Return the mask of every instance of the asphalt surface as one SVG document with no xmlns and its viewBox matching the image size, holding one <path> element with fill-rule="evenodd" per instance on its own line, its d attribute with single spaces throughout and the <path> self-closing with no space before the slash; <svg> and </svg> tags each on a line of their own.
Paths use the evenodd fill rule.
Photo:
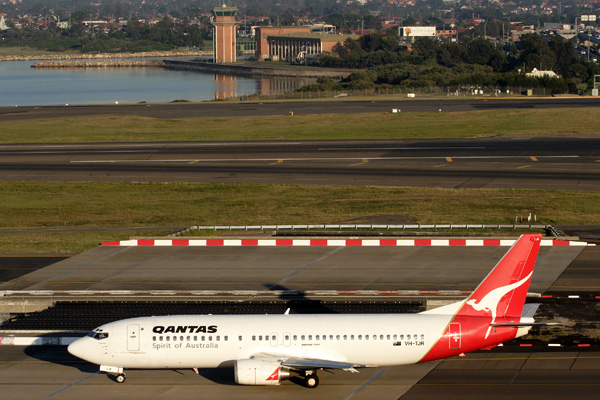
<svg viewBox="0 0 600 400">
<path fill-rule="evenodd" d="M 127 370 L 127 382 L 121 385 L 98 371 L 98 367 L 69 356 L 64 347 L 0 346 L 0 381 L 5 399 L 65 399 L 121 397 L 140 399 L 167 397 L 181 399 L 202 397 L 226 399 L 305 398 L 309 395 L 315 399 L 428 399 L 441 396 L 452 399 L 484 399 L 526 398 L 537 399 L 572 398 L 594 398 L 600 385 L 597 379 L 600 356 L 593 348 L 579 350 L 571 348 L 548 352 L 547 347 L 533 351 L 479 352 L 443 361 L 403 367 L 365 369 L 359 374 L 321 372 L 321 386 L 309 392 L 295 381 L 287 381 L 277 387 L 251 387 L 234 385 L 232 369 L 202 369 L 198 375 L 188 370 Z M 101 247 L 61 261 L 3 284 L 0 288 L 51 289 L 186 288 L 249 288 L 262 289 L 275 284 L 293 289 L 312 288 L 374 288 L 473 289 L 505 252 L 507 247 L 405 248 L 401 247 L 357 248 L 207 248 L 142 248 Z M 600 287 L 597 264 L 598 252 L 595 247 L 582 248 L 559 246 L 541 248 L 531 290 L 543 293 L 554 291 L 554 282 L 560 282 L 561 289 L 594 295 Z M 562 279 L 572 267 L 575 271 L 574 280 Z"/>
<path fill-rule="evenodd" d="M 329 100 L 317 101 L 255 102 L 223 103 L 216 102 L 202 103 L 146 104 L 131 105 L 45 106 L 36 107 L 30 106 L 0 107 L 0 121 L 12 121 L 36 119 L 43 119 L 121 115 L 137 115 L 164 119 L 173 118 L 282 115 L 292 111 L 295 115 L 312 114 L 390 112 L 394 109 L 398 109 L 402 112 L 430 112 L 449 111 L 460 111 L 504 109 L 567 108 L 600 107 L 600 98 L 565 97 L 549 98 L 474 98 L 458 99 L 449 97 L 448 99 L 410 99 L 359 101 L 346 100 L 342 101 Z"/>
<path fill-rule="evenodd" d="M 0 378 L 3 399 L 90 399 L 122 398 L 137 399 L 168 398 L 179 399 L 215 398 L 224 399 L 269 399 L 273 398 L 298 399 L 350 399 L 354 400 L 371 399 L 394 400 L 399 398 L 412 400 L 437 398 L 454 399 L 556 399 L 596 399 L 600 385 L 597 378 L 600 368 L 600 354 L 596 352 L 540 352 L 494 353 L 479 352 L 437 362 L 399 367 L 364 369 L 358 374 L 336 371 L 331 373 L 321 372 L 319 388 L 310 391 L 294 381 L 284 381 L 281 386 L 242 386 L 233 384 L 233 373 L 231 369 L 200 370 L 198 375 L 189 370 L 128 370 L 126 383 L 118 384 L 98 370 L 97 366 L 78 360 L 67 353 L 64 347 L 40 347 L 0 346 L 0 358 L 2 362 Z"/>
<path fill-rule="evenodd" d="M 0 290 L 257 290 L 473 290 L 507 251 L 508 247 L 494 246 L 474 247 L 452 246 L 448 247 L 410 246 L 344 246 L 243 246 L 239 247 L 213 246 L 143 246 L 135 247 L 101 246 L 1 284 Z M 530 288 L 531 292 L 542 293 L 548 290 L 568 266 L 585 252 L 593 259 L 598 259 L 597 247 L 559 246 L 542 246 L 540 250 L 537 266 Z M 582 282 L 580 273 L 572 280 L 564 280 L 561 286 L 563 290 L 575 292 L 584 291 L 600 295 L 600 274 L 592 267 L 592 275 Z"/>
<path fill-rule="evenodd" d="M 563 190 L 600 190 L 600 138 L 585 135 L 584 137 L 526 138 L 496 138 L 441 140 L 258 142 L 238 143 L 233 142 L 215 143 L 185 142 L 152 143 L 19 145 L 0 145 L 0 180 L 80 181 L 129 181 L 259 183 L 363 185 L 457 188 L 515 188 Z"/>
<path fill-rule="evenodd" d="M 0 147 L 0 178 L 7 180 L 137 180 L 211 182 L 259 182 L 364 184 L 445 187 L 515 187 L 587 190 L 599 190 L 599 144 L 594 138 L 479 140 L 462 143 L 423 141 L 342 143 L 345 148 L 320 150 L 325 144 L 258 145 L 254 148 L 229 144 L 208 149 L 201 144 L 176 144 L 144 145 L 134 151 L 128 145 L 4 146 Z M 128 381 L 121 386 L 96 371 L 97 367 L 71 357 L 63 347 L 40 347 L 0 346 L 2 398 L 12 399 L 105 399 L 109 397 L 195 399 L 201 397 L 226 399 L 305 398 L 326 399 L 426 399 L 441 397 L 452 399 L 561 398 L 595 398 L 600 386 L 597 379 L 600 356 L 597 352 L 474 353 L 467 356 L 423 365 L 362 370 L 361 374 L 321 373 L 321 386 L 311 392 L 292 381 L 277 387 L 247 387 L 234 385 L 231 370 L 178 371 L 128 371 Z M 233 287 L 263 289 L 270 287 L 359 289 L 440 288 L 472 289 L 507 249 L 476 250 L 412 249 L 398 255 L 387 249 L 283 249 L 211 249 L 202 257 L 193 250 L 119 249 L 99 248 L 0 284 L 3 289 L 104 289 L 160 288 L 175 289 Z M 163 118 L 233 115 L 272 115 L 285 113 L 384 112 L 396 107 L 404 111 L 449 111 L 498 108 L 598 107 L 600 99 L 540 99 L 514 100 L 489 98 L 447 102 L 443 100 L 261 104 L 257 103 L 180 105 L 0 108 L 0 121 L 88 116 L 137 114 Z M 578 292 L 595 293 L 600 289 L 596 249 L 547 248 L 540 252 L 539 274 L 534 276 L 532 291 Z"/>
</svg>

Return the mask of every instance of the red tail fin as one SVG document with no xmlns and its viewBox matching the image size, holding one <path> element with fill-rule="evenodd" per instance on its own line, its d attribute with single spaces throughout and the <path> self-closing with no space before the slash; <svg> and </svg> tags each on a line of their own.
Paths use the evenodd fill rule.
<svg viewBox="0 0 600 400">
<path fill-rule="evenodd" d="M 542 236 L 538 234 L 528 234 L 521 236 L 483 281 L 465 301 L 446 306 L 439 310 L 440 315 L 448 314 L 448 324 L 438 340 L 420 362 L 443 358 L 491 346 L 515 338 L 518 332 L 514 325 L 492 325 L 498 322 L 505 324 L 520 321 Z M 436 309 L 425 312 L 431 314 L 436 314 Z"/>
<path fill-rule="evenodd" d="M 536 260 L 541 240 L 541 235 L 537 234 L 522 235 L 469 297 L 457 315 L 472 316 L 481 316 L 481 310 L 491 311 L 493 317 L 501 317 L 505 316 L 520 317 L 522 312 Z"/>
</svg>

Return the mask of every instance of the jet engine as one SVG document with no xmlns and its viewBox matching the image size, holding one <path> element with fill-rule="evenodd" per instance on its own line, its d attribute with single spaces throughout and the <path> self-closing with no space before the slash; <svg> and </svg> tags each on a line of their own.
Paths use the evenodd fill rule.
<svg viewBox="0 0 600 400">
<path fill-rule="evenodd" d="M 278 385 L 281 381 L 290 377 L 290 371 L 282 366 L 277 362 L 255 359 L 244 359 L 242 360 L 237 360 L 234 365 L 235 381 L 236 383 L 244 385 Z"/>
</svg>

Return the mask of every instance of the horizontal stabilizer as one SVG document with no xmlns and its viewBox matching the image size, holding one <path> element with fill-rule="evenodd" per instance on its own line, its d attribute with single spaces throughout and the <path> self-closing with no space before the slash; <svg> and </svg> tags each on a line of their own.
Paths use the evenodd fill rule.
<svg viewBox="0 0 600 400">
<path fill-rule="evenodd" d="M 543 326 L 560 325 L 560 323 L 547 322 L 505 322 L 503 323 L 494 323 L 490 324 L 490 326 L 495 327 L 512 327 L 510 326 L 517 327 L 538 326 Z"/>
<path fill-rule="evenodd" d="M 523 310 L 521 316 L 521 318 L 533 318 L 533 317 L 540 305 L 539 303 L 526 303 L 528 304 L 524 304 Z"/>
</svg>

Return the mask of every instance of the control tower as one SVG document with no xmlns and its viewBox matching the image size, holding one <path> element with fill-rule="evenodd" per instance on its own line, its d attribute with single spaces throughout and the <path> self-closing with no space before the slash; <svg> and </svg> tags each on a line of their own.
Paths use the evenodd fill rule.
<svg viewBox="0 0 600 400">
<path fill-rule="evenodd" d="M 235 7 L 226 7 L 224 4 L 223 7 L 216 7 L 212 10 L 214 17 L 212 24 L 213 26 L 213 57 L 215 63 L 231 63 L 236 62 L 236 30 L 237 24 L 235 19 L 238 9 Z"/>
</svg>

